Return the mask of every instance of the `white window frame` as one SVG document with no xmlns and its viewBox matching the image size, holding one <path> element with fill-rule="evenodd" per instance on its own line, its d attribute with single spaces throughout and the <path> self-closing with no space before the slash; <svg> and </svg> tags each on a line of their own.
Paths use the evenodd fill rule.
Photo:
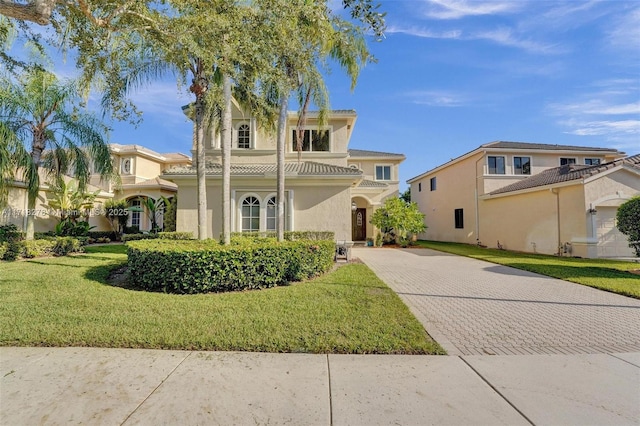
<svg viewBox="0 0 640 426">
<path fill-rule="evenodd" d="M 531 171 L 532 165 L 532 157 L 529 155 L 514 155 L 512 158 L 512 169 L 513 175 L 520 176 L 530 176 L 532 173 L 532 169 Z M 516 170 L 515 159 L 518 158 L 528 158 L 529 160 L 529 173 L 517 173 Z"/>
<path fill-rule="evenodd" d="M 506 173 L 506 157 L 503 155 L 487 155 L 486 165 L 487 167 L 487 174 L 490 175 L 505 175 Z M 503 160 L 503 172 L 501 173 L 496 172 L 494 173 L 491 172 L 491 167 L 489 163 L 491 157 L 496 158 L 502 158 Z M 496 164 L 496 170 L 497 168 L 497 162 Z"/>
<path fill-rule="evenodd" d="M 306 151 L 302 150 L 301 153 L 329 153 L 334 152 L 333 139 L 333 126 L 303 126 L 302 129 L 304 131 L 328 131 L 329 135 L 329 151 L 312 151 L 313 145 L 310 141 L 310 151 Z M 297 151 L 294 147 L 295 140 L 295 136 L 297 129 L 294 125 L 289 128 L 289 134 L 290 138 L 288 146 L 291 153 L 297 153 Z M 311 142 L 311 134 L 310 136 L 310 140 Z"/>
<path fill-rule="evenodd" d="M 573 160 L 573 162 L 567 161 L 568 162 L 564 165 L 568 165 L 577 164 L 577 158 L 575 157 L 560 157 L 559 160 L 559 165 L 562 166 L 562 160 Z"/>
<path fill-rule="evenodd" d="M 254 145 L 253 140 L 253 136 L 254 132 L 250 121 L 239 121 L 234 127 L 233 143 L 234 149 L 242 149 L 240 150 L 249 149 L 253 149 Z M 240 142 L 239 135 L 240 137 L 240 127 L 245 125 L 249 128 L 249 146 L 246 148 L 241 148 L 239 144 Z"/>
<path fill-rule="evenodd" d="M 274 199 L 276 210 L 275 222 L 277 227 L 277 193 L 271 193 L 263 197 L 254 192 L 246 192 L 239 198 L 235 208 L 237 220 L 235 221 L 236 225 L 234 228 L 239 232 L 249 232 L 251 231 L 243 231 L 243 225 L 242 221 L 244 216 L 242 210 L 243 203 L 247 198 L 252 197 L 256 198 L 259 202 L 259 229 L 251 232 L 270 232 L 275 231 L 275 229 L 268 229 L 267 225 L 268 217 L 267 211 L 269 200 Z M 289 217 L 288 213 L 291 206 L 293 194 L 293 190 L 288 190 L 289 194 L 284 201 L 285 230 L 291 230 L 291 224 L 293 217 Z"/>
<path fill-rule="evenodd" d="M 375 164 L 374 167 L 374 180 L 376 181 L 389 182 L 394 180 L 393 171 L 393 165 L 391 164 L 387 164 L 381 163 L 379 164 Z M 378 179 L 378 175 L 377 171 L 379 167 L 388 167 L 389 169 L 389 179 L 384 179 L 384 170 L 383 173 L 383 179 Z"/>
<path fill-rule="evenodd" d="M 238 206 L 238 217 L 239 219 L 238 228 L 240 232 L 260 232 L 263 227 L 263 217 L 262 208 L 263 202 L 261 198 L 258 194 L 252 193 L 246 193 L 239 199 Z M 244 230 L 243 221 L 244 217 L 243 212 L 243 203 L 250 197 L 256 198 L 258 202 L 258 229 L 256 230 L 250 229 L 252 230 L 246 231 Z"/>
<path fill-rule="evenodd" d="M 131 157 L 125 157 L 120 159 L 120 173 L 123 175 L 132 175 L 134 171 L 134 159 Z M 129 171 L 125 170 L 125 166 L 128 161 L 129 165 Z"/>
</svg>

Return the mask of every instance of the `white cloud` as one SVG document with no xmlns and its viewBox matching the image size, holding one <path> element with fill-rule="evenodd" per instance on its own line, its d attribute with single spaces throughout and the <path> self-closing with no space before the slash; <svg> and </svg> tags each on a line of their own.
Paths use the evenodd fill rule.
<svg viewBox="0 0 640 426">
<path fill-rule="evenodd" d="M 422 105 L 437 107 L 459 107 L 467 105 L 470 101 L 468 97 L 461 93 L 439 90 L 434 90 L 432 91 L 420 91 L 410 92 L 406 94 L 412 103 Z"/>
<path fill-rule="evenodd" d="M 624 135 L 635 135 L 640 134 L 640 120 L 601 121 L 593 121 L 583 122 L 572 120 L 570 120 L 565 124 L 573 129 L 564 133 L 583 136 Z"/>
<path fill-rule="evenodd" d="M 503 27 L 503 28 L 475 33 L 470 36 L 471 39 L 483 39 L 491 41 L 501 45 L 522 49 L 533 53 L 552 54 L 564 53 L 565 49 L 561 48 L 557 45 L 540 43 L 529 39 L 524 39 L 515 34 L 513 30 L 509 28 Z"/>
<path fill-rule="evenodd" d="M 454 30 L 438 32 L 431 30 L 423 28 L 413 27 L 408 27 L 404 28 L 399 26 L 389 26 L 386 31 L 387 34 L 391 34 L 398 33 L 409 35 L 422 38 L 445 39 L 460 39 L 462 34 L 462 30 Z"/>
<path fill-rule="evenodd" d="M 598 115 L 617 115 L 640 114 L 640 102 L 636 102 L 617 104 L 608 103 L 602 100 L 592 99 L 585 102 L 565 104 L 550 104 L 549 109 L 556 114 L 570 114 L 575 115 L 579 114 Z"/>
<path fill-rule="evenodd" d="M 427 0 L 425 14 L 428 18 L 445 20 L 458 19 L 468 16 L 489 15 L 512 13 L 521 10 L 525 2 L 521 1 L 478 1 L 456 0 Z"/>
<path fill-rule="evenodd" d="M 611 21 L 611 29 L 608 33 L 608 40 L 614 47 L 631 50 L 637 54 L 640 50 L 640 7 L 624 13 L 620 17 Z"/>
</svg>

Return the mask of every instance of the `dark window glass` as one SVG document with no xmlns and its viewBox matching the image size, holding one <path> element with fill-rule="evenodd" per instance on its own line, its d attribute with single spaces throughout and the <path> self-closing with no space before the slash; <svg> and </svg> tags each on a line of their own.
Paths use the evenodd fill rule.
<svg viewBox="0 0 640 426">
<path fill-rule="evenodd" d="M 436 177 L 434 177 L 430 179 L 430 191 L 435 191 L 437 186 L 437 182 Z"/>
<path fill-rule="evenodd" d="M 309 152 L 326 152 L 330 151 L 330 136 L 328 130 L 319 130 L 306 129 L 302 131 L 302 151 Z M 297 143 L 298 133 L 295 128 L 292 131 L 292 151 L 297 152 Z"/>
<path fill-rule="evenodd" d="M 574 158 L 560 158 L 560 165 L 567 165 L 576 164 L 576 159 Z"/>
<path fill-rule="evenodd" d="M 599 165 L 601 164 L 601 160 L 596 158 L 586 158 L 585 161 L 585 165 Z"/>
<path fill-rule="evenodd" d="M 531 164 L 530 157 L 514 157 L 514 174 L 523 175 L 531 175 Z"/>
<path fill-rule="evenodd" d="M 239 126 L 238 131 L 238 148 L 243 148 L 247 149 L 250 148 L 250 129 L 249 125 L 245 124 L 243 124 Z"/>
<path fill-rule="evenodd" d="M 505 174 L 505 160 L 503 156 L 488 156 L 488 162 L 489 174 Z"/>
<path fill-rule="evenodd" d="M 455 228 L 460 229 L 464 228 L 464 226 L 463 209 L 456 209 L 454 210 L 455 224 Z"/>
<path fill-rule="evenodd" d="M 390 171 L 391 166 L 376 166 L 376 180 L 391 180 Z"/>
</svg>

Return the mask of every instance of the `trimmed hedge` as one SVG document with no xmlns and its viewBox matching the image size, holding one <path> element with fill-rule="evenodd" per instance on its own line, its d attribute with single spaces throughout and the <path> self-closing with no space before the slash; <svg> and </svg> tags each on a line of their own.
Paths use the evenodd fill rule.
<svg viewBox="0 0 640 426">
<path fill-rule="evenodd" d="M 289 241 L 304 240 L 335 240 L 335 233 L 331 231 L 284 231 L 284 239 Z M 258 239 L 267 238 L 276 238 L 276 231 L 266 231 L 264 232 L 234 232 L 230 234 L 233 239 L 237 237 Z"/>
<path fill-rule="evenodd" d="M 17 240 L 0 243 L 0 260 L 13 261 L 19 258 L 32 258 L 52 255 L 57 256 L 64 256 L 70 253 L 84 252 L 81 241 L 77 238 L 71 237 L 56 237 L 52 238 L 33 240 Z"/>
<path fill-rule="evenodd" d="M 122 240 L 123 242 L 153 239 L 184 240 L 194 240 L 193 232 L 157 232 L 159 233 L 135 234 L 127 234 L 123 235 Z"/>
<path fill-rule="evenodd" d="M 161 239 L 127 242 L 128 250 L 129 276 L 131 283 L 147 290 L 187 294 L 233 291 L 266 288 L 313 277 L 326 272 L 332 267 L 335 247 L 334 241 L 301 240 L 278 243 L 272 239 L 235 238 L 232 245 L 224 246 L 213 240 L 173 241 Z"/>
</svg>

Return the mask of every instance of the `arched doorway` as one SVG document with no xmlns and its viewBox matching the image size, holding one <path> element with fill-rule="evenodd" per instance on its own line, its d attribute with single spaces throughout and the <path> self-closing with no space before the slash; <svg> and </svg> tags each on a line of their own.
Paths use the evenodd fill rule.
<svg viewBox="0 0 640 426">
<path fill-rule="evenodd" d="M 352 199 L 351 207 L 352 213 L 352 241 L 365 241 L 367 238 L 367 224 L 368 220 L 367 213 L 368 202 L 364 198 L 356 197 Z"/>
</svg>

